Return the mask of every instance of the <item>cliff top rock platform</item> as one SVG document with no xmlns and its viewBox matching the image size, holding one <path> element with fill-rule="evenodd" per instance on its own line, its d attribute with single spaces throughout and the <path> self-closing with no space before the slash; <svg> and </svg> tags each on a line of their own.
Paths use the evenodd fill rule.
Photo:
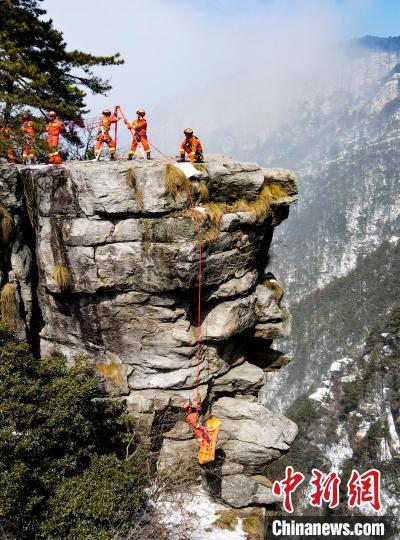
<svg viewBox="0 0 400 540">
<path fill-rule="evenodd" d="M 199 246 L 194 218 L 198 220 L 203 240 L 203 274 L 201 335 L 200 392 L 209 414 L 216 414 L 222 421 L 219 455 L 220 470 L 219 497 L 233 506 L 263 505 L 275 500 L 270 488 L 259 480 L 265 465 L 285 452 L 296 435 L 297 427 L 283 416 L 272 413 L 257 402 L 257 394 L 263 384 L 265 371 L 277 369 L 287 360 L 272 347 L 273 340 L 290 332 L 290 314 L 281 301 L 281 284 L 263 278 L 274 228 L 285 218 L 298 190 L 292 172 L 279 169 L 263 169 L 252 163 L 240 163 L 224 156 L 210 156 L 189 183 L 196 210 L 191 209 L 185 182 L 171 176 L 165 161 L 68 162 L 61 166 L 20 167 L 7 164 L 0 165 L 0 194 L 3 207 L 13 215 L 14 234 L 4 249 L 0 268 L 2 284 L 12 283 L 19 303 L 19 314 L 15 322 L 18 334 L 31 340 L 43 355 L 59 350 L 72 361 L 78 353 L 88 354 L 101 378 L 104 391 L 124 395 L 131 413 L 141 421 L 144 431 L 150 435 L 161 413 L 170 417 L 160 454 L 160 467 L 172 466 L 177 457 L 195 460 L 195 443 L 178 413 L 184 400 L 195 396 L 197 361 L 197 297 Z"/>
</svg>

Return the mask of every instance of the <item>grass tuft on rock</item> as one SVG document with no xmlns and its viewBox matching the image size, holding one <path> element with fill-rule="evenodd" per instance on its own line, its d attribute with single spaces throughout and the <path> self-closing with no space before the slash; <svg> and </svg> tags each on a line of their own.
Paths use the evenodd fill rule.
<svg viewBox="0 0 400 540">
<path fill-rule="evenodd" d="M 218 528 L 222 530 L 234 531 L 237 525 L 238 519 L 237 515 L 232 511 L 226 510 L 222 510 L 215 514 L 219 517 L 214 521 L 213 525 Z"/>
<path fill-rule="evenodd" d="M 264 219 L 269 215 L 273 198 L 269 185 L 265 184 L 262 188 L 260 193 L 256 200 L 250 203 L 250 210 L 253 214 L 256 220 L 260 221 Z"/>
<path fill-rule="evenodd" d="M 178 195 L 189 192 L 190 188 L 190 181 L 182 171 L 177 167 L 172 164 L 168 163 L 165 168 L 165 187 L 167 192 L 174 198 Z"/>
<path fill-rule="evenodd" d="M 220 234 L 220 230 L 223 216 L 227 209 L 227 205 L 223 203 L 217 203 L 209 203 L 205 206 L 206 210 L 206 220 L 205 229 L 202 235 L 203 240 L 211 242 L 216 240 Z"/>
<path fill-rule="evenodd" d="M 4 245 L 8 245 L 13 229 L 13 219 L 11 213 L 2 205 L 0 205 L 0 212 L 1 234 L 1 238 Z"/>
<path fill-rule="evenodd" d="M 211 224 L 215 226 L 220 227 L 224 213 L 226 212 L 226 205 L 222 203 L 217 203 L 208 203 L 205 207 L 206 209 L 207 219 Z"/>
<path fill-rule="evenodd" d="M 252 208 L 251 203 L 250 202 L 243 198 L 236 201 L 229 206 L 229 210 L 233 212 L 250 212 Z"/>
<path fill-rule="evenodd" d="M 270 183 L 272 184 L 268 184 L 270 192 L 274 200 L 284 198 L 289 196 L 288 192 L 287 192 L 281 184 L 277 183 Z"/>
<path fill-rule="evenodd" d="M 130 167 L 128 170 L 127 178 L 128 184 L 132 190 L 134 199 L 138 204 L 141 209 L 143 208 L 143 193 L 142 189 L 138 187 L 137 182 L 136 171 L 134 167 Z"/>
<path fill-rule="evenodd" d="M 200 181 L 198 184 L 198 190 L 202 201 L 207 201 L 209 198 L 209 191 L 207 186 L 204 181 Z"/>
<path fill-rule="evenodd" d="M 72 285 L 72 276 L 70 270 L 66 266 L 61 264 L 58 264 L 53 267 L 52 273 L 52 277 L 58 285 L 60 289 L 65 290 L 69 289 Z"/>
<path fill-rule="evenodd" d="M 269 289 L 273 292 L 276 302 L 279 304 L 283 297 L 284 291 L 281 283 L 272 281 L 267 279 L 261 284 L 265 287 Z"/>
<path fill-rule="evenodd" d="M 207 168 L 204 164 L 198 163 L 194 163 L 194 166 L 196 170 L 203 173 L 208 174 L 208 172 Z"/>
<path fill-rule="evenodd" d="M 17 310 L 15 289 L 13 285 L 9 283 L 4 285 L 1 291 L 0 298 L 1 321 L 11 330 L 15 329 L 15 325 Z"/>
<path fill-rule="evenodd" d="M 203 221 L 207 219 L 207 215 L 206 212 L 203 212 L 195 208 L 190 208 L 186 210 L 185 210 L 183 214 L 186 217 L 190 217 L 198 221 Z"/>
<path fill-rule="evenodd" d="M 247 539 L 253 538 L 255 539 L 262 538 L 262 534 L 264 529 L 263 521 L 261 516 L 256 514 L 249 514 L 247 515 L 243 515 L 242 520 L 242 526 L 243 530 L 247 535 Z"/>
</svg>

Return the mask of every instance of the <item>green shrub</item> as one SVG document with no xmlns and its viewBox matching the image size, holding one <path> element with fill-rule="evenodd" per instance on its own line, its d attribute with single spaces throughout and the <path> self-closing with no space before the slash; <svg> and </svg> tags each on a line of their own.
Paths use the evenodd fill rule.
<svg viewBox="0 0 400 540">
<path fill-rule="evenodd" d="M 94 456 L 89 467 L 80 475 L 65 480 L 57 489 L 54 495 L 49 502 L 49 517 L 43 526 L 43 530 L 50 538 L 62 538 L 66 540 L 86 539 L 107 540 L 112 537 L 125 538 L 133 528 L 133 524 L 145 502 L 145 498 L 136 464 L 129 460 L 119 460 L 114 454 L 105 456 Z"/>
<path fill-rule="evenodd" d="M 64 356 L 55 354 L 48 358 L 38 359 L 33 358 L 26 343 L 18 341 L 0 324 L 0 530 L 14 539 L 49 538 L 47 531 L 56 530 L 55 521 L 62 518 L 63 536 L 49 536 L 55 538 L 100 538 L 99 534 L 78 536 L 74 531 L 84 528 L 88 518 L 85 512 L 94 513 L 94 507 L 83 508 L 80 515 L 76 514 L 67 532 L 67 516 L 74 511 L 73 498 L 85 501 L 89 496 L 89 490 L 99 513 L 96 525 L 99 530 L 104 521 L 105 504 L 100 504 L 103 499 L 114 506 L 124 498 L 128 499 L 120 512 L 125 516 L 137 510 L 144 499 L 133 460 L 125 461 L 126 444 L 131 437 L 129 420 L 122 403 L 109 400 L 96 400 L 98 393 L 98 381 L 92 367 L 82 358 L 77 360 L 75 367 L 67 367 Z M 61 496 L 65 497 L 65 514 L 61 513 Z M 111 491 L 106 495 L 106 486 L 112 485 Z M 134 494 L 128 493 L 128 488 L 134 488 Z M 113 527 L 116 521 L 110 521 Z"/>
</svg>

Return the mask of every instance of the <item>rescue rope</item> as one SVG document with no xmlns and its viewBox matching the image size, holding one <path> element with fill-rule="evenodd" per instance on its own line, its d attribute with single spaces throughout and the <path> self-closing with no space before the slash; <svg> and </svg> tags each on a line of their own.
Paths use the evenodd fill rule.
<svg viewBox="0 0 400 540">
<path fill-rule="evenodd" d="M 197 306 L 197 362 L 195 382 L 196 386 L 196 400 L 201 402 L 200 385 L 200 374 L 201 352 L 201 307 L 202 279 L 202 271 L 203 245 L 200 228 L 199 219 L 194 216 L 191 217 L 195 223 L 199 249 L 198 274 L 198 283 Z M 158 148 L 147 138 L 149 145 L 162 155 L 168 163 L 175 165 L 175 162 Z M 191 189 L 189 186 L 188 195 L 189 203 L 191 208 L 195 208 Z M 127 120 L 120 106 L 116 106 L 125 122 Z M 128 128 L 133 137 L 132 129 Z"/>
</svg>

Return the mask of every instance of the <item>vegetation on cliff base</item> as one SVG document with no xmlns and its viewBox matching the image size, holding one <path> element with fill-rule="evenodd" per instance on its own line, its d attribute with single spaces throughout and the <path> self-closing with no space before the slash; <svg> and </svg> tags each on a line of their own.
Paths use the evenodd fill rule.
<svg viewBox="0 0 400 540">
<path fill-rule="evenodd" d="M 33 358 L 26 343 L 17 341 L 4 327 L 0 326 L 0 526 L 1 534 L 8 538 L 39 538 L 88 539 L 125 538 L 139 520 L 146 502 L 144 474 L 131 432 L 132 426 L 122 402 L 95 399 L 98 394 L 98 381 L 91 367 L 79 358 L 74 368 L 67 367 L 64 356 L 56 355 L 41 359 Z M 131 451 L 127 457 L 127 443 Z"/>
</svg>

